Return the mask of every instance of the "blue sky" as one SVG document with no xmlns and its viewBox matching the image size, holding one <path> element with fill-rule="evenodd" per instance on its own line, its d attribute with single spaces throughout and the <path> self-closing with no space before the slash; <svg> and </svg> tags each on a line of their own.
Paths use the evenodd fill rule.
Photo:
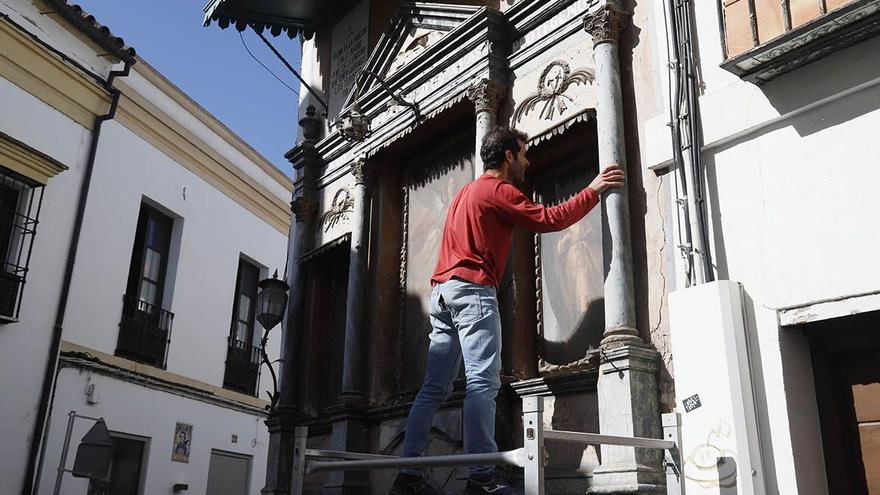
<svg viewBox="0 0 880 495">
<path fill-rule="evenodd" d="M 75 0 L 101 23 L 107 25 L 116 36 L 120 36 L 145 60 L 289 176 L 293 173 L 290 165 L 283 157 L 284 153 L 294 146 L 297 128 L 297 95 L 278 81 L 247 53 L 238 32 L 233 28 L 221 30 L 215 22 L 206 28 L 202 26 L 203 8 L 207 0 Z M 290 87 L 299 92 L 299 82 L 249 28 L 241 36 L 250 51 Z M 297 70 L 301 67 L 299 41 L 288 39 L 285 33 L 275 39 L 266 31 L 266 36 Z"/>
</svg>

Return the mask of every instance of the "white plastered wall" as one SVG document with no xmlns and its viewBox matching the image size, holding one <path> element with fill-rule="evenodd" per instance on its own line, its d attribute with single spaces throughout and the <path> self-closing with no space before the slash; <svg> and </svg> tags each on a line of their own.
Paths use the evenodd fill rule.
<svg viewBox="0 0 880 495">
<path fill-rule="evenodd" d="M 250 493 L 259 493 L 265 478 L 268 433 L 261 416 L 224 408 L 204 402 L 124 381 L 95 372 L 71 367 L 60 371 L 55 410 L 50 427 L 51 449 L 47 452 L 39 493 L 51 493 L 54 486 L 69 414 L 72 410 L 83 416 L 103 417 L 110 432 L 149 438 L 144 483 L 144 494 L 171 494 L 174 483 L 189 484 L 188 493 L 206 493 L 209 464 L 212 449 L 251 456 Z M 189 463 L 171 461 L 175 426 L 178 422 L 193 425 Z M 77 444 L 94 423 L 84 419 L 77 419 L 71 438 L 68 467 L 72 466 Z M 87 481 L 64 474 L 61 494 L 79 495 L 86 493 Z M 93 405 L 87 403 L 85 392 L 88 385 L 94 385 L 99 402 Z"/>
<path fill-rule="evenodd" d="M 60 292 L 75 212 L 76 199 L 82 179 L 82 171 L 91 137 L 91 132 L 48 105 L 4 79 L 0 77 L 0 131 L 58 160 L 70 168 L 50 180 L 44 191 L 36 239 L 34 244 L 18 322 L 0 325 L 0 395 L 0 432 L 5 440 L 0 445 L 0 477 L 11 493 L 19 493 L 26 469 L 27 455 L 35 422 Z"/>
<path fill-rule="evenodd" d="M 114 354 L 139 209 L 144 197 L 172 213 L 180 236 L 176 267 L 170 266 L 167 277 L 173 284 L 173 295 L 162 306 L 174 314 L 167 371 L 221 387 L 231 315 L 238 261 L 242 253 L 268 269 L 283 271 L 286 242 L 285 236 L 115 121 L 105 124 L 92 180 L 93 189 L 89 199 L 72 287 L 64 339 L 109 354 Z M 277 356 L 279 338 L 270 341 L 270 354 Z"/>
<path fill-rule="evenodd" d="M 880 198 L 875 191 L 880 175 L 876 162 L 880 149 L 875 130 L 880 126 L 880 65 L 877 58 L 880 39 L 872 39 L 795 70 L 761 87 L 742 81 L 719 66 L 722 58 L 715 2 L 697 2 L 695 15 L 702 79 L 705 84 L 700 101 L 705 148 L 703 158 L 710 225 L 710 244 L 716 268 L 716 278 L 742 282 L 748 297 L 749 323 L 757 338 L 756 363 L 761 381 L 757 384 L 765 463 L 775 476 L 768 477 L 768 490 L 783 493 L 827 493 L 812 374 L 807 338 L 796 329 L 779 327 L 778 309 L 803 305 L 822 300 L 880 291 L 880 264 L 875 262 L 880 241 Z M 646 167 L 661 166 L 671 158 L 666 113 L 648 121 L 649 132 L 643 144 Z M 656 2 L 655 15 L 662 19 L 662 2 Z M 802 110 L 815 101 L 826 101 L 824 105 Z"/>
</svg>

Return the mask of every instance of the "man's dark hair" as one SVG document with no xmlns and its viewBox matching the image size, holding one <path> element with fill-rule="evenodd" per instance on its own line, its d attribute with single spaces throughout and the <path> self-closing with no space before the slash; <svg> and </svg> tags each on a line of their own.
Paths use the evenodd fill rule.
<svg viewBox="0 0 880 495">
<path fill-rule="evenodd" d="M 505 151 L 510 150 L 515 156 L 520 150 L 519 140 L 524 142 L 528 140 L 527 134 L 522 131 L 503 126 L 496 126 L 489 131 L 484 138 L 480 150 L 480 156 L 483 162 L 485 170 L 496 169 L 500 167 L 504 160 L 505 156 Z"/>
</svg>

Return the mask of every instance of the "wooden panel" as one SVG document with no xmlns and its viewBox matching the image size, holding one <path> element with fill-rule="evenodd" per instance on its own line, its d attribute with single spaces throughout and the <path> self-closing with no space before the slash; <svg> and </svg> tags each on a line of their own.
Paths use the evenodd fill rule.
<svg viewBox="0 0 880 495">
<path fill-rule="evenodd" d="M 859 429 L 861 443 L 862 459 L 865 469 L 865 473 L 869 495 L 880 495 L 880 423 L 860 424 Z"/>
<path fill-rule="evenodd" d="M 785 32 L 785 24 L 782 9 L 782 5 L 780 0 L 755 0 L 756 14 L 758 25 L 759 42 L 764 43 L 777 37 Z"/>
<path fill-rule="evenodd" d="M 820 16 L 821 14 L 819 1 L 815 0 L 790 0 L 790 8 L 792 20 L 792 27 L 795 28 Z"/>
<path fill-rule="evenodd" d="M 867 422 L 880 422 L 880 383 L 871 383 L 869 384 L 857 384 L 852 386 L 853 399 L 857 421 L 860 423 Z"/>
<path fill-rule="evenodd" d="M 745 52 L 754 47 L 753 37 L 750 19 L 748 0 L 727 0 L 725 4 L 724 14 L 725 18 L 726 33 L 725 33 L 729 59 Z"/>
</svg>

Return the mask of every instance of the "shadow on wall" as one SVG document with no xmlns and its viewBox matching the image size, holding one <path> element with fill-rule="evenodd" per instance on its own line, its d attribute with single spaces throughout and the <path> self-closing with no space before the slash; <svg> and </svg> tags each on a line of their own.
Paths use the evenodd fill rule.
<svg viewBox="0 0 880 495">
<path fill-rule="evenodd" d="M 584 358 L 588 349 L 597 348 L 602 338 L 604 330 L 604 298 L 599 298 L 590 302 L 587 309 L 583 314 L 575 329 L 567 339 L 561 341 L 541 340 L 541 344 L 543 351 L 541 357 L 550 364 L 567 364 Z"/>
<path fill-rule="evenodd" d="M 722 147 L 720 151 L 777 130 L 793 126 L 801 137 L 814 134 L 880 109 L 880 66 L 875 55 L 880 51 L 880 38 L 873 38 L 837 52 L 777 78 L 761 86 L 761 90 L 776 110 L 782 115 L 795 111 L 815 102 L 831 97 L 860 85 L 877 80 L 877 84 L 791 119 L 787 119 L 763 129 L 757 134 L 749 134 Z"/>
<path fill-rule="evenodd" d="M 746 334 L 752 378 L 752 383 L 759 433 L 759 439 L 767 493 L 779 493 L 774 457 L 774 447 L 770 429 L 770 420 L 766 384 L 764 378 L 765 374 L 760 346 L 760 340 L 754 302 L 744 289 L 742 293 L 744 328 Z"/>
<path fill-rule="evenodd" d="M 711 222 L 711 232 L 713 245 L 711 253 L 712 257 L 711 261 L 716 274 L 716 280 L 728 280 L 729 276 L 724 231 L 724 226 L 722 219 L 715 156 L 711 151 L 703 154 L 702 161 L 704 172 L 704 178 L 706 186 L 706 212 Z"/>
</svg>

